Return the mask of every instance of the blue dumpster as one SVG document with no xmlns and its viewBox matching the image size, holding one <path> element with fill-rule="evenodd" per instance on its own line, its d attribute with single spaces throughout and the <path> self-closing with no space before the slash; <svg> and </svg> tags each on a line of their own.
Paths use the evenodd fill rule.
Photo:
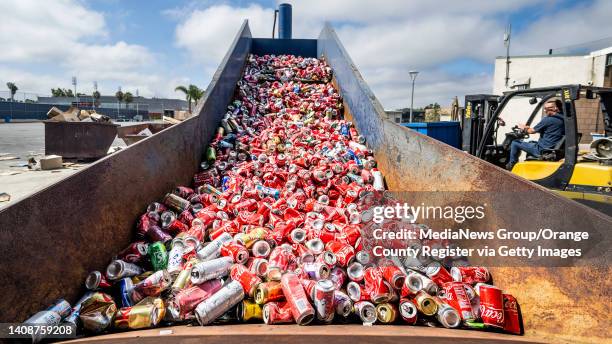
<svg viewBox="0 0 612 344">
<path fill-rule="evenodd" d="M 440 121 L 442 122 L 402 123 L 401 125 L 438 140 L 456 148 L 461 149 L 461 136 L 460 123 L 456 121 Z"/>
</svg>

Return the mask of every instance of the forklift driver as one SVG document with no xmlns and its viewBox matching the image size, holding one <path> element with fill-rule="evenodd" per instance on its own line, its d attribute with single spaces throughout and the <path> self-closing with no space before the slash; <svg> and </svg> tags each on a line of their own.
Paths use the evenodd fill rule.
<svg viewBox="0 0 612 344">
<path fill-rule="evenodd" d="M 544 109 L 545 117 L 536 126 L 532 128 L 525 124 L 517 126 L 529 134 L 539 133 L 540 137 L 539 141 L 526 142 L 522 140 L 516 140 L 511 143 L 510 158 L 506 168 L 510 171 L 518 161 L 522 150 L 539 158 L 543 149 L 553 149 L 557 143 L 564 137 L 565 133 L 564 119 L 560 111 L 562 104 L 560 100 L 556 99 L 549 99 L 544 105 Z"/>
</svg>

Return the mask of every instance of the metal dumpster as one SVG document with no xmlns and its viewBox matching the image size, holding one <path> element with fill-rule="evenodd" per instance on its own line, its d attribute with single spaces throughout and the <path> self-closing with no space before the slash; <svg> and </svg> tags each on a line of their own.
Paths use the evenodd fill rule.
<svg viewBox="0 0 612 344">
<path fill-rule="evenodd" d="M 176 185 L 187 185 L 196 171 L 205 148 L 213 137 L 242 72 L 248 54 L 282 53 L 325 57 L 333 70 L 335 83 L 344 98 L 347 118 L 353 121 L 372 149 L 390 190 L 405 191 L 412 201 L 423 201 L 442 190 L 452 191 L 456 201 L 474 200 L 476 190 L 489 193 L 522 192 L 522 199 L 499 207 L 484 223 L 493 228 L 521 228 L 527 224 L 564 230 L 579 228 L 596 234 L 608 231 L 612 226 L 612 218 L 562 197 L 483 161 L 388 120 L 381 105 L 362 78 L 330 26 L 325 27 L 317 40 L 277 40 L 252 38 L 249 27 L 245 21 L 195 111 L 198 115 L 98 161 L 76 174 L 0 211 L 0 250 L 3 262 L 0 266 L 2 300 L 0 304 L 0 322 L 22 321 L 60 296 L 74 302 L 81 293 L 83 280 L 90 271 L 104 268 L 110 257 L 125 247 L 130 241 L 137 217 L 147 205 Z M 602 340 L 610 336 L 609 293 L 610 267 L 600 262 L 610 262 L 608 252 L 579 267 L 501 267 L 492 269 L 496 284 L 516 296 L 522 307 L 526 336 L 520 337 L 501 334 L 425 328 L 378 327 L 366 330 L 360 326 L 316 327 L 305 328 L 246 325 L 223 327 L 175 327 L 164 333 L 156 329 L 84 339 L 93 342 L 186 342 L 203 338 L 233 342 L 248 340 L 276 340 L 296 342 L 319 342 L 330 339 L 341 342 L 405 342 L 424 341 L 433 343 L 550 341 L 580 342 Z M 602 237 L 601 244 L 609 246 L 609 239 Z"/>
<path fill-rule="evenodd" d="M 45 155 L 59 155 L 64 158 L 83 159 L 97 159 L 107 155 L 109 149 L 117 134 L 117 129 L 118 125 L 110 123 L 84 122 L 61 122 L 48 120 L 44 121 L 45 131 Z"/>
</svg>

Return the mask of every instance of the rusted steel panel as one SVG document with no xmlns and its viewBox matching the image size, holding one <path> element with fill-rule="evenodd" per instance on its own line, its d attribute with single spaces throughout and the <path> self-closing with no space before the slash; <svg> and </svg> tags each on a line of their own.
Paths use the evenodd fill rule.
<svg viewBox="0 0 612 344">
<path fill-rule="evenodd" d="M 478 331 L 453 330 L 441 328 L 420 327 L 401 325 L 368 326 L 354 325 L 338 325 L 316 326 L 248 324 L 237 324 L 235 325 L 207 326 L 177 326 L 168 328 L 163 330 L 172 330 L 171 334 L 160 336 L 159 329 L 126 332 L 94 337 L 85 338 L 73 341 L 70 343 L 94 343 L 98 344 L 123 342 L 154 343 L 166 343 L 221 342 L 227 344 L 240 344 L 246 341 L 256 343 L 288 343 L 292 344 L 305 343 L 317 344 L 322 343 L 354 343 L 395 344 L 399 342 L 408 344 L 413 343 L 451 344 L 468 343 L 493 343 L 506 344 L 539 342 L 532 339 L 518 336 Z"/>
<path fill-rule="evenodd" d="M 74 302 L 81 293 L 82 284 L 88 272 L 95 269 L 104 269 L 110 258 L 129 243 L 135 222 L 148 203 L 158 199 L 178 184 L 189 184 L 198 167 L 205 146 L 213 136 L 216 124 L 224 113 L 243 68 L 246 56 L 250 48 L 250 31 L 245 23 L 213 78 L 205 96 L 196 108 L 199 115 L 162 131 L 119 152 L 106 157 L 73 175 L 35 194 L 0 211 L 0 251 L 2 255 L 0 292 L 3 296 L 0 301 L 0 322 L 19 322 L 61 297 Z"/>
<path fill-rule="evenodd" d="M 318 54 L 324 55 L 334 71 L 335 82 L 339 88 L 344 99 L 348 114 L 372 149 L 390 190 L 400 192 L 404 201 L 409 201 L 413 204 L 427 203 L 431 198 L 443 195 L 449 204 L 497 202 L 498 206 L 480 225 L 491 229 L 510 228 L 516 231 L 536 228 L 550 228 L 560 231 L 580 230 L 589 232 L 591 236 L 597 238 L 592 245 L 605 248 L 611 245 L 607 233 L 612 226 L 612 218 L 554 193 L 544 188 L 461 151 L 389 121 L 382 107 L 361 76 L 330 26 L 326 26 L 319 37 Z M 562 341 L 585 341 L 609 337 L 610 313 L 593 306 L 596 299 L 602 298 L 609 301 L 610 279 L 610 252 L 605 251 L 600 255 L 580 262 L 581 267 L 569 268 L 494 268 L 495 282 L 507 291 L 516 294 L 523 307 L 527 335 L 547 337 Z M 576 320 L 567 325 L 568 313 Z M 573 329 L 566 332 L 558 330 L 569 326 Z M 513 199 L 501 193 L 511 193 L 517 198 Z M 598 324 L 599 331 L 593 331 L 594 324 Z M 540 291 L 545 291 L 546 297 L 541 297 Z M 588 283 L 588 289 L 579 286 Z M 474 191 L 485 191 L 483 199 L 483 194 Z"/>
<path fill-rule="evenodd" d="M 84 122 L 68 122 L 44 121 L 45 137 L 45 155 L 59 155 L 65 158 L 86 159 L 97 159 L 105 156 L 116 136 L 119 125 L 108 123 Z"/>
</svg>

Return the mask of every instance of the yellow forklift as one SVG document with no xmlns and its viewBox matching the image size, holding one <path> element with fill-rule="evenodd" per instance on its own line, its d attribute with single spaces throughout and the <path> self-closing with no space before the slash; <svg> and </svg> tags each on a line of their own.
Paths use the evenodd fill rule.
<svg viewBox="0 0 612 344">
<path fill-rule="evenodd" d="M 579 85 L 565 85 L 552 87 L 525 89 L 505 93 L 502 97 L 483 94 L 465 96 L 465 110 L 461 116 L 462 132 L 462 147 L 464 151 L 504 168 L 509 160 L 511 141 L 529 139 L 529 134 L 515 125 L 510 132 L 505 132 L 499 129 L 506 124 L 500 116 L 510 101 L 526 98 L 533 109 L 525 123 L 531 127 L 538 123 L 543 104 L 550 99 L 560 99 L 563 105 L 561 111 L 564 118 L 565 135 L 554 148 L 541 152 L 540 158 L 528 155 L 526 159 L 515 164 L 512 170 L 513 173 L 560 193 L 567 197 L 597 209 L 612 216 L 612 138 L 612 123 L 611 114 L 607 112 L 612 110 L 612 88 L 603 88 Z M 582 135 L 577 129 L 577 115 L 575 101 L 582 98 L 600 100 L 599 122 L 603 119 L 605 136 L 593 141 L 588 154 L 579 154 L 578 144 Z"/>
</svg>

